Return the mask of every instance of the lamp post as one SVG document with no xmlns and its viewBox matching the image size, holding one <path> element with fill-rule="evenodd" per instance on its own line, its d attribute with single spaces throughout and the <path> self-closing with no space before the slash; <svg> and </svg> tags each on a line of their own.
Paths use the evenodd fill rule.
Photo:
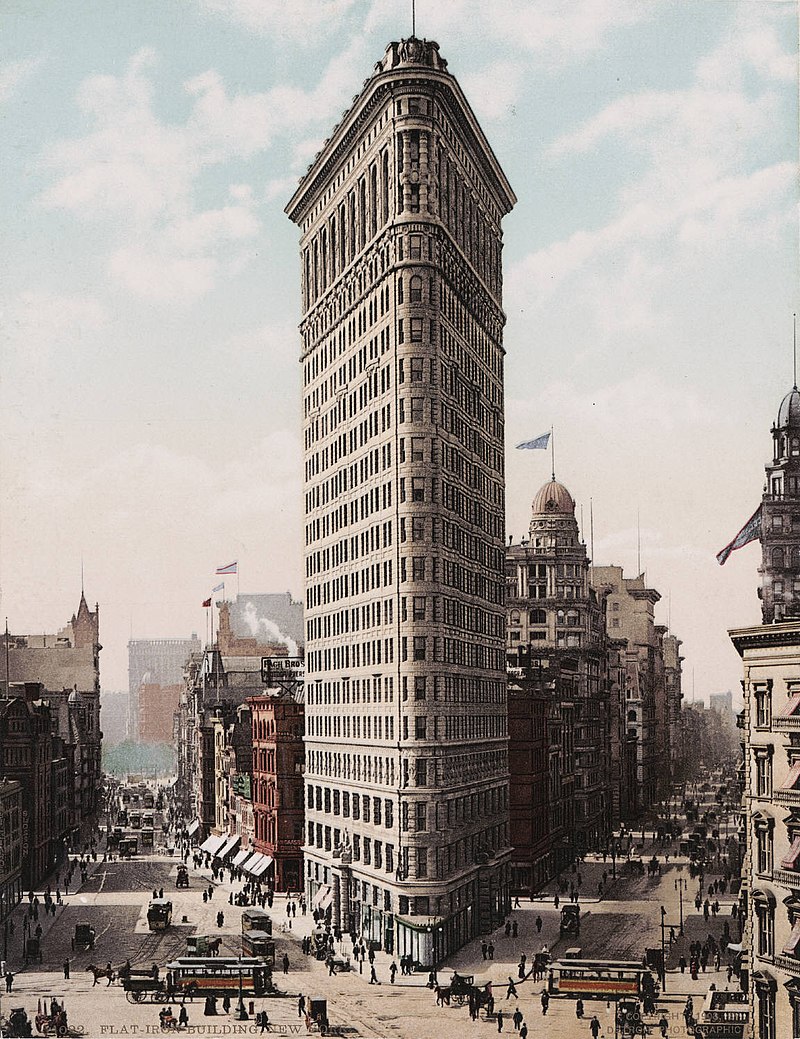
<svg viewBox="0 0 800 1039">
<path fill-rule="evenodd" d="M 241 958 L 238 965 L 238 1003 L 234 1018 L 240 1021 L 249 1019 L 243 1000 L 243 982 Z"/>
<path fill-rule="evenodd" d="M 683 892 L 686 888 L 688 883 L 686 879 L 682 877 L 678 877 L 674 882 L 675 889 L 679 891 L 680 921 L 680 936 L 684 936 L 683 896 Z"/>
<path fill-rule="evenodd" d="M 660 908 L 661 920 L 661 954 L 662 956 L 660 973 L 662 986 L 662 992 L 666 993 L 666 970 L 665 947 L 665 924 L 666 910 L 663 904 Z"/>
</svg>

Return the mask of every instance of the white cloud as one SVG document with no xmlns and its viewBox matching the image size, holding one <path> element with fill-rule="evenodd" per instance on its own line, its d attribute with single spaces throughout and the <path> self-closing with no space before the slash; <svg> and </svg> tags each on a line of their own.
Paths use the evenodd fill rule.
<svg viewBox="0 0 800 1039">
<path fill-rule="evenodd" d="M 44 57 L 38 57 L 0 64 L 0 104 L 9 101 L 28 79 L 32 77 L 42 66 L 44 62 Z"/>
<path fill-rule="evenodd" d="M 499 60 L 473 72 L 469 72 L 460 78 L 463 89 L 480 118 L 497 120 L 513 114 L 514 106 L 520 96 L 523 70 L 519 63 L 506 60 Z"/>
</svg>

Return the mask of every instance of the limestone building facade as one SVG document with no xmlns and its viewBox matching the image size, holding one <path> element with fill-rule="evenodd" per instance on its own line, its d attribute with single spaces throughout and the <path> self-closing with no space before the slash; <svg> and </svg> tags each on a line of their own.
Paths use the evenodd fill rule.
<svg viewBox="0 0 800 1039">
<path fill-rule="evenodd" d="M 495 924 L 509 906 L 508 758 L 504 647 L 503 566 L 504 510 L 501 222 L 516 199 L 459 85 L 433 42 L 412 38 L 392 43 L 307 171 L 285 211 L 300 229 L 305 526 L 306 717 L 306 889 L 314 904 L 329 904 L 334 922 L 424 964 L 432 964 Z"/>
</svg>

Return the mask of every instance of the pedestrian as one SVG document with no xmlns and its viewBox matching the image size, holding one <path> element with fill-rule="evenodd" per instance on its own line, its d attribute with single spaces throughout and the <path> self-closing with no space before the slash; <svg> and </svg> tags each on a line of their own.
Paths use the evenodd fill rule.
<svg viewBox="0 0 800 1039">
<path fill-rule="evenodd" d="M 305 1013 L 305 999 L 304 995 L 300 992 L 298 999 L 297 1007 L 298 1011 L 298 1017 L 302 1018 Z"/>
<path fill-rule="evenodd" d="M 548 1010 L 550 997 L 547 991 L 543 989 L 541 996 L 540 1003 L 541 1001 L 542 1013 L 544 1017 L 546 1015 Z"/>
<path fill-rule="evenodd" d="M 518 938 L 518 923 L 515 918 L 512 922 L 512 938 Z"/>
<path fill-rule="evenodd" d="M 63 961 L 63 973 L 65 981 L 70 979 L 70 961 L 68 958 Z"/>
<path fill-rule="evenodd" d="M 9 969 L 5 974 L 6 992 L 9 993 L 12 991 L 14 976 L 12 972 Z"/>
<path fill-rule="evenodd" d="M 521 1039 L 527 1039 L 528 1033 L 528 1029 L 526 1024 L 523 1019 L 520 1027 L 519 1034 Z"/>
<path fill-rule="evenodd" d="M 492 942 L 490 941 L 487 948 L 488 954 L 489 961 L 493 961 L 495 948 Z"/>
<path fill-rule="evenodd" d="M 543 922 L 541 916 L 537 915 L 535 922 L 537 933 L 541 933 Z"/>
<path fill-rule="evenodd" d="M 212 899 L 214 890 L 212 885 L 209 885 L 207 889 L 209 901 L 210 900 Z"/>
<path fill-rule="evenodd" d="M 222 1005 L 224 1013 L 228 1014 L 230 1010 L 231 1002 L 229 994 L 226 993 L 223 999 Z"/>
<path fill-rule="evenodd" d="M 506 938 L 509 938 L 511 934 L 511 921 L 507 920 L 505 924 L 505 928 L 504 929 Z"/>
<path fill-rule="evenodd" d="M 482 957 L 484 961 L 487 959 L 488 946 L 485 939 L 481 941 L 481 949 Z"/>
<path fill-rule="evenodd" d="M 179 1016 L 179 1025 L 181 1028 L 185 1028 L 188 1026 L 189 1020 L 188 1012 L 185 1004 L 182 1004 L 180 1009 Z"/>
<path fill-rule="evenodd" d="M 560 900 L 557 892 L 554 897 L 554 905 L 555 909 L 559 909 L 559 904 Z"/>
<path fill-rule="evenodd" d="M 498 1033 L 502 1033 L 504 1021 L 504 1017 L 502 1009 L 498 1009 L 497 1014 L 497 1029 Z"/>
<path fill-rule="evenodd" d="M 523 1016 L 520 1010 L 519 1006 L 517 1006 L 514 1013 L 512 1019 L 514 1026 L 515 1030 L 519 1031 L 521 1025 L 523 1020 Z"/>
<path fill-rule="evenodd" d="M 224 925 L 224 912 L 221 910 L 218 912 L 216 917 L 217 927 L 220 928 Z"/>
<path fill-rule="evenodd" d="M 289 959 L 288 954 L 284 953 L 282 960 L 283 973 L 288 975 L 289 967 Z"/>
<path fill-rule="evenodd" d="M 667 1037 L 668 1031 L 668 1021 L 665 1015 L 663 1014 L 658 1023 L 658 1026 L 662 1037 Z"/>
<path fill-rule="evenodd" d="M 516 895 L 514 901 L 514 908 L 520 908 L 521 906 L 519 895 Z"/>
<path fill-rule="evenodd" d="M 576 1016 L 578 1019 L 582 1019 L 584 1015 L 584 1005 L 583 1000 L 579 998 L 576 1003 Z"/>
<path fill-rule="evenodd" d="M 371 965 L 370 974 L 370 979 L 369 984 L 379 984 L 374 963 L 374 961 Z"/>
<path fill-rule="evenodd" d="M 507 989 L 506 1000 L 508 1000 L 512 996 L 516 999 L 518 999 L 518 995 L 517 993 L 515 984 L 511 976 L 509 976 Z"/>
<path fill-rule="evenodd" d="M 599 1019 L 594 1014 L 590 1022 L 590 1031 L 592 1039 L 596 1039 L 599 1035 L 600 1031 L 600 1024 Z"/>
<path fill-rule="evenodd" d="M 394 984 L 397 971 L 397 963 L 393 960 L 390 965 L 389 972 L 390 970 L 390 980 L 391 984 Z"/>
</svg>

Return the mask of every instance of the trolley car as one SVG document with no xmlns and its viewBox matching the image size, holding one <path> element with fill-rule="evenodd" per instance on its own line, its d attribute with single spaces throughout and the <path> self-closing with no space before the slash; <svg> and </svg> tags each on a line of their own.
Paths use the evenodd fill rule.
<svg viewBox="0 0 800 1039">
<path fill-rule="evenodd" d="M 172 902 L 166 899 L 158 898 L 151 900 L 148 909 L 147 914 L 148 926 L 151 931 L 160 930 L 164 930 L 169 927 L 172 920 L 173 909 Z"/>
<path fill-rule="evenodd" d="M 211 996 L 238 995 L 241 988 L 242 995 L 248 997 L 259 997 L 267 995 L 273 991 L 271 965 L 262 959 L 253 957 L 216 957 L 207 958 L 183 957 L 167 964 L 168 980 L 168 991 L 177 997 L 196 998 Z"/>
</svg>

